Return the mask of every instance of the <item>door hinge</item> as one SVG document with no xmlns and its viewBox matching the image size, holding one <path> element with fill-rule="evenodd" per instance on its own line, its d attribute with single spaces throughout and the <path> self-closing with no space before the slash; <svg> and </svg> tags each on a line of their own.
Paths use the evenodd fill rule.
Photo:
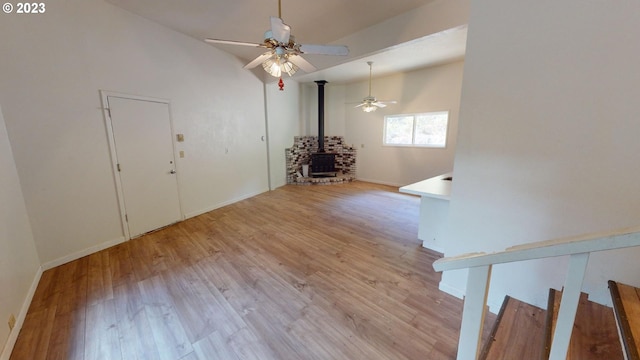
<svg viewBox="0 0 640 360">
<path fill-rule="evenodd" d="M 117 165 L 117 171 L 120 172 L 121 172 L 121 168 L 119 162 Z"/>
<path fill-rule="evenodd" d="M 111 118 L 111 113 L 110 108 L 105 108 L 108 114 L 109 118 Z"/>
<path fill-rule="evenodd" d="M 128 222 L 128 216 L 129 215 L 125 214 L 125 221 Z"/>
</svg>

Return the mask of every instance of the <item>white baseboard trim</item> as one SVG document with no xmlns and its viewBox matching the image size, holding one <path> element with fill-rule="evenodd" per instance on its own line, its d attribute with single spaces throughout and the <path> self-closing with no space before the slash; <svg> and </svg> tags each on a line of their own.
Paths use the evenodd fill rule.
<svg viewBox="0 0 640 360">
<path fill-rule="evenodd" d="M 115 239 L 110 240 L 102 243 L 79 251 L 45 263 L 42 266 L 42 271 L 45 271 L 61 265 L 78 259 L 83 257 L 119 244 L 127 240 L 122 236 Z"/>
<path fill-rule="evenodd" d="M 465 293 L 463 290 L 451 286 L 441 281 L 439 284 L 439 290 L 447 293 L 460 299 L 464 299 Z M 498 313 L 502 305 L 502 303 L 489 302 L 488 304 L 489 311 L 494 314 Z"/>
<path fill-rule="evenodd" d="M 440 290 L 456 297 L 460 299 L 463 299 L 465 294 L 464 290 L 453 287 L 441 281 L 439 283 L 439 290 Z"/>
<path fill-rule="evenodd" d="M 188 219 L 209 212 L 240 201 L 256 196 L 270 190 L 267 188 L 260 191 L 243 195 L 239 197 L 228 200 L 203 209 L 185 214 L 185 219 Z"/>
<path fill-rule="evenodd" d="M 422 246 L 425 248 L 444 254 L 444 247 L 437 242 L 433 240 L 423 240 Z"/>
<path fill-rule="evenodd" d="M 356 180 L 359 181 L 367 182 L 376 184 L 392 186 L 399 187 L 403 186 L 403 185 L 395 183 L 387 182 L 379 180 L 372 179 L 368 179 L 357 177 L 356 176 Z"/>
<path fill-rule="evenodd" d="M 29 308 L 33 298 L 39 282 L 43 272 L 41 265 L 37 270 L 31 285 L 26 296 L 16 320 L 15 326 L 11 331 L 0 356 L 0 360 L 9 360 L 14 347 L 18 337 L 18 335 L 23 325 Z"/>
</svg>

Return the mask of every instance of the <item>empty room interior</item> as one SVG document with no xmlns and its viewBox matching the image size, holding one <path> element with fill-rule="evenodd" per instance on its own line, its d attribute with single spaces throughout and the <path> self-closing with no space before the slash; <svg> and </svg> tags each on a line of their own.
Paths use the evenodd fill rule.
<svg viewBox="0 0 640 360">
<path fill-rule="evenodd" d="M 425 0 L 372 1 L 212 0 L 77 0 L 19 3 L 9 0 L 0 14 L 0 230 L 0 359 L 539 359 L 639 359 L 640 325 L 631 323 L 640 313 L 640 149 L 639 24 L 640 3 L 595 1 Z"/>
</svg>

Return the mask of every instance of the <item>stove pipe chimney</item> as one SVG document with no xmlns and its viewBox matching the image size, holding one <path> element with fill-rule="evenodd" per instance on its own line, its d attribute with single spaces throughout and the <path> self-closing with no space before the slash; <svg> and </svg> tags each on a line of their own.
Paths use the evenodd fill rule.
<svg viewBox="0 0 640 360">
<path fill-rule="evenodd" d="M 325 80 L 319 80 L 314 82 L 318 85 L 318 152 L 325 152 L 324 145 L 324 85 L 328 82 Z"/>
</svg>

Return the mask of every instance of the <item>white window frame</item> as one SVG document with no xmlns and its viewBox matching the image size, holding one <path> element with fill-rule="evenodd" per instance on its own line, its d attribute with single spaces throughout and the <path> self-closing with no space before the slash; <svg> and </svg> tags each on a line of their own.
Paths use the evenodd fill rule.
<svg viewBox="0 0 640 360">
<path fill-rule="evenodd" d="M 387 115 L 384 117 L 383 128 L 383 136 L 382 140 L 383 146 L 396 147 L 408 147 L 431 148 L 446 148 L 447 144 L 448 137 L 449 123 L 449 111 L 435 111 L 431 112 L 420 113 L 406 114 L 401 114 Z M 444 144 L 415 144 L 416 126 L 417 122 L 416 120 L 419 116 L 432 115 L 437 115 L 440 114 L 446 114 L 447 118 L 447 122 L 445 132 Z M 411 137 L 411 144 L 395 144 L 386 142 L 387 136 L 387 120 L 390 118 L 398 118 L 401 117 L 413 117 L 413 123 Z"/>
</svg>

